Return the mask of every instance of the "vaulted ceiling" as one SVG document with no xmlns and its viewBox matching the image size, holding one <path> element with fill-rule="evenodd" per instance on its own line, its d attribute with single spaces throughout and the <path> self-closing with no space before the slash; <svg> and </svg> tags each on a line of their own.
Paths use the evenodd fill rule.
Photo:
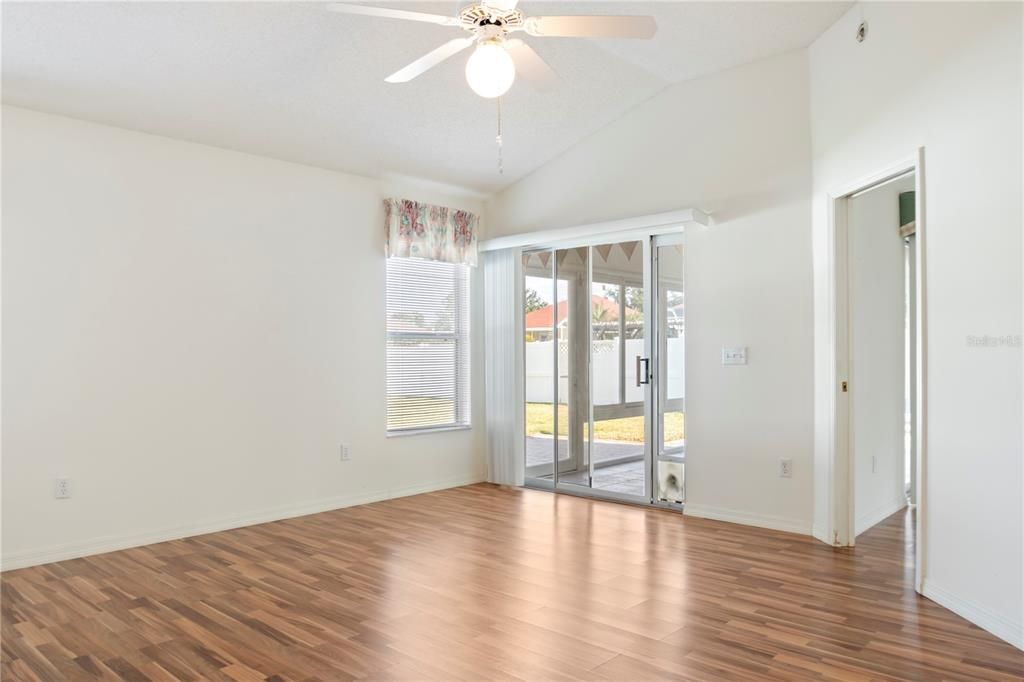
<svg viewBox="0 0 1024 682">
<path fill-rule="evenodd" d="M 496 144 L 497 104 L 474 95 L 463 76 L 466 55 L 459 55 L 408 84 L 385 84 L 384 77 L 449 39 L 461 35 L 458 28 L 329 13 L 322 3 L 206 2 L 3 2 L 2 95 L 5 103 L 286 160 L 375 177 L 414 176 L 490 194 L 515 181 L 671 84 L 807 45 L 849 8 L 850 2 L 553 2 L 523 0 L 519 7 L 527 14 L 653 14 L 660 28 L 654 41 L 526 38 L 562 78 L 554 90 L 541 92 L 520 81 L 502 100 L 504 174 L 498 174 Z M 372 3 L 451 15 L 463 2 L 387 3 Z"/>
</svg>

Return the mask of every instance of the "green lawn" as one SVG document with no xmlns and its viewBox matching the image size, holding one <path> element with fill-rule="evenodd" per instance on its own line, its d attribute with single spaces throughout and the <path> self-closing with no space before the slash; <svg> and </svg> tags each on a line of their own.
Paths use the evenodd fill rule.
<svg viewBox="0 0 1024 682">
<path fill-rule="evenodd" d="M 595 423 L 595 438 L 599 440 L 614 440 L 628 442 L 644 442 L 644 417 L 638 416 L 600 421 Z M 527 435 L 553 435 L 553 412 L 550 404 L 540 403 L 526 403 L 526 427 Z M 684 415 L 680 412 L 665 413 L 665 442 L 682 440 L 684 436 Z M 558 405 L 559 435 L 566 435 L 568 428 L 568 410 L 566 405 Z"/>
<path fill-rule="evenodd" d="M 387 401 L 388 417 L 388 428 L 396 429 L 411 426 L 424 427 L 449 424 L 455 419 L 455 406 L 453 400 L 413 396 L 390 396 Z M 425 420 L 413 423 L 405 423 L 401 417 L 402 413 L 406 413 L 414 411 Z"/>
<path fill-rule="evenodd" d="M 407 410 L 416 410 L 420 416 L 426 416 L 428 423 L 417 423 L 418 427 L 450 423 L 454 418 L 454 405 L 451 400 L 405 396 L 395 396 L 388 399 L 389 428 L 400 428 L 404 425 L 398 415 Z M 595 422 L 595 439 L 639 443 L 644 442 L 644 417 L 638 416 Z M 553 435 L 553 415 L 550 403 L 526 403 L 526 435 Z M 665 413 L 665 442 L 681 441 L 684 436 L 684 415 L 680 412 Z M 566 405 L 559 405 L 559 435 L 566 435 L 568 428 L 568 410 Z"/>
</svg>

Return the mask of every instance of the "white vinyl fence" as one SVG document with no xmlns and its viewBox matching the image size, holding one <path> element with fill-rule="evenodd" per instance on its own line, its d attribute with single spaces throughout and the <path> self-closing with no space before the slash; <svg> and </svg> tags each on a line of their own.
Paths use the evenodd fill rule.
<svg viewBox="0 0 1024 682">
<path fill-rule="evenodd" d="M 626 402 L 638 402 L 643 400 L 643 388 L 635 386 L 635 357 L 643 354 L 643 339 L 627 339 L 625 343 L 625 372 L 619 373 L 619 339 L 593 341 L 592 355 L 593 373 L 593 396 L 595 405 L 619 404 L 619 381 L 624 378 L 626 386 Z M 525 390 L 526 402 L 553 403 L 553 347 L 554 341 L 537 341 L 525 343 Z M 667 398 L 672 399 L 684 398 L 684 338 L 672 338 L 667 340 L 668 373 L 667 380 Z M 561 402 L 565 402 L 568 395 L 568 343 L 563 341 L 559 343 L 558 365 L 560 374 L 559 391 Z"/>
</svg>

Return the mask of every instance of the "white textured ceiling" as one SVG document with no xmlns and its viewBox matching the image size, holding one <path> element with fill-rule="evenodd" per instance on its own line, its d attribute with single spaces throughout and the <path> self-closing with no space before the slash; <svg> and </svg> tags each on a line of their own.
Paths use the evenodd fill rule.
<svg viewBox="0 0 1024 682">
<path fill-rule="evenodd" d="M 810 44 L 851 2 L 551 2 L 523 0 L 519 6 L 526 14 L 653 14 L 660 28 L 654 41 L 527 38 L 562 77 L 558 88 L 544 93 L 518 82 L 503 100 L 505 173 L 498 175 L 495 150 L 496 104 L 476 96 L 466 85 L 462 71 L 466 56 L 461 54 L 406 85 L 385 84 L 383 77 L 461 32 L 455 28 L 325 12 L 321 3 L 259 2 L 3 2 L 2 95 L 6 103 L 357 174 L 416 176 L 489 194 L 515 181 L 670 84 Z M 391 3 L 371 3 L 450 14 L 463 2 Z"/>
</svg>

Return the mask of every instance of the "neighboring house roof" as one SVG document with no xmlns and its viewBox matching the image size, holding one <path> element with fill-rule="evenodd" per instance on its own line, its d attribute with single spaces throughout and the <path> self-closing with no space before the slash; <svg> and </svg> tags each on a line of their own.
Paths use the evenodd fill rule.
<svg viewBox="0 0 1024 682">
<path fill-rule="evenodd" d="M 526 314 L 524 322 L 526 330 L 539 330 L 552 329 L 552 314 L 556 309 L 555 305 L 550 304 Z M 601 320 L 608 322 L 618 320 L 619 308 L 619 302 L 599 295 L 592 295 L 592 311 L 600 310 Z M 557 321 L 559 326 L 565 322 L 567 315 L 568 301 L 562 300 L 557 303 Z M 627 306 L 626 311 L 627 319 L 640 314 Z"/>
</svg>

